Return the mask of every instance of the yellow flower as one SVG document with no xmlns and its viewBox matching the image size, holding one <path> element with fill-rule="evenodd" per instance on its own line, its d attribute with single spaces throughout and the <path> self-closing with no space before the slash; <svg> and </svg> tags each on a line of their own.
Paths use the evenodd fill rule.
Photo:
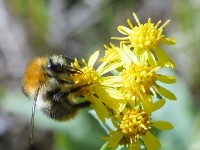
<svg viewBox="0 0 200 150">
<path fill-rule="evenodd" d="M 116 49 L 120 49 L 114 45 L 115 44 L 110 43 L 111 47 L 109 47 L 106 45 L 103 46 L 106 48 L 106 49 L 104 57 L 100 59 L 100 61 L 105 62 L 112 63 L 121 61 L 120 60 L 120 58 L 116 50 Z"/>
<path fill-rule="evenodd" d="M 147 149 L 148 150 L 154 150 L 158 149 L 162 146 L 161 145 L 159 141 L 152 133 L 152 126 L 162 130 L 169 130 L 173 128 L 173 126 L 171 123 L 164 121 L 155 121 L 153 122 L 151 118 L 151 113 L 148 113 L 143 110 L 139 107 L 135 107 L 135 109 L 126 109 L 118 116 L 114 119 L 112 119 L 114 125 L 115 125 L 116 129 L 115 131 L 111 131 L 109 137 L 105 137 L 105 138 L 108 142 L 108 147 L 113 147 L 113 149 L 116 149 L 119 145 L 126 146 L 131 150 L 133 149 L 136 150 L 140 150 L 141 145 L 145 145 Z"/>
<path fill-rule="evenodd" d="M 118 82 L 116 83 L 120 91 L 124 94 L 127 99 L 137 100 L 138 99 L 149 99 L 150 92 L 151 93 L 156 97 L 158 97 L 157 93 L 159 93 L 165 97 L 169 99 L 174 100 L 176 99 L 175 95 L 166 89 L 156 83 L 159 81 L 166 83 L 173 83 L 176 81 L 175 77 L 171 76 L 161 75 L 163 74 L 157 74 L 157 71 L 162 67 L 154 66 L 150 66 L 147 60 L 148 58 L 147 52 L 144 52 L 139 58 L 135 55 L 133 51 L 130 50 L 126 45 L 122 44 L 122 49 L 115 49 L 118 54 L 120 60 L 119 65 L 123 64 L 123 68 L 121 72 L 119 72 L 118 77 Z M 110 81 L 111 85 L 108 83 L 106 84 L 110 86 L 116 87 L 115 83 L 111 82 Z M 116 76 L 115 79 L 117 79 Z"/>
<path fill-rule="evenodd" d="M 125 94 L 128 99 L 135 99 L 132 97 L 139 97 L 144 99 L 145 98 L 146 100 L 146 95 L 149 95 L 150 91 L 150 90 L 154 90 L 151 88 L 154 86 L 156 86 L 156 81 L 158 77 L 158 76 L 156 73 L 156 71 L 160 68 L 158 67 L 154 68 L 149 66 L 144 62 L 140 62 L 137 64 L 136 64 L 133 62 L 130 66 L 124 69 L 120 74 L 123 80 L 123 85 L 120 89 L 121 92 Z"/>
<path fill-rule="evenodd" d="M 71 77 L 74 82 L 76 88 L 77 87 L 81 87 L 81 89 L 74 93 L 78 96 L 81 96 L 85 98 L 90 101 L 92 106 L 95 110 L 100 119 L 104 122 L 105 122 L 105 118 L 109 118 L 109 113 L 106 107 L 108 107 L 112 109 L 117 111 L 119 109 L 121 100 L 124 99 L 123 95 L 117 90 L 111 87 L 107 86 L 106 87 L 104 82 L 107 82 L 107 77 L 103 77 L 104 74 L 109 72 L 109 71 L 113 70 L 117 67 L 115 64 L 109 65 L 105 64 L 107 63 L 103 63 L 96 69 L 94 69 L 94 64 L 97 60 L 99 55 L 99 51 L 96 51 L 96 52 L 90 56 L 88 63 L 85 59 L 82 59 L 83 67 L 75 58 L 75 62 L 71 64 L 73 68 L 74 67 L 79 70 L 80 70 L 81 73 L 77 73 L 72 75 Z M 111 79 L 110 82 L 114 82 Z"/>
<path fill-rule="evenodd" d="M 136 14 L 134 12 L 133 15 L 138 25 L 139 26 L 134 26 L 129 19 L 127 21 L 130 28 L 128 28 L 124 26 L 120 26 L 118 27 L 118 31 L 124 35 L 126 35 L 126 37 L 113 37 L 112 39 L 122 40 L 122 43 L 124 43 L 133 48 L 136 54 L 141 54 L 146 51 L 148 54 L 149 59 L 154 59 L 152 60 L 156 61 L 156 59 L 153 54 L 156 54 L 158 60 L 157 64 L 161 66 L 165 66 L 174 68 L 175 64 L 172 59 L 168 56 L 160 46 L 162 43 L 169 44 L 175 44 L 176 42 L 174 39 L 170 38 L 166 38 L 164 34 L 163 33 L 163 29 L 169 24 L 170 20 L 166 21 L 163 25 L 159 27 L 161 23 L 161 21 L 159 21 L 155 26 L 153 22 L 152 24 L 151 18 L 149 18 L 147 23 L 143 24 L 141 24 Z"/>
</svg>

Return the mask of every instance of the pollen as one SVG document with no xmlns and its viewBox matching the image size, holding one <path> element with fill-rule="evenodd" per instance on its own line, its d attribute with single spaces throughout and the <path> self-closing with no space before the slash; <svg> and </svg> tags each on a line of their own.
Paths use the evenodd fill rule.
<svg viewBox="0 0 200 150">
<path fill-rule="evenodd" d="M 140 53 L 144 51 L 151 51 L 156 49 L 163 41 L 168 40 L 163 33 L 164 28 L 169 24 L 170 20 L 167 20 L 163 25 L 159 27 L 159 26 L 161 23 L 161 21 L 158 21 L 157 24 L 152 23 L 151 18 L 149 18 L 147 23 L 144 24 L 140 23 L 140 22 L 136 14 L 134 12 L 133 15 L 138 25 L 136 26 L 135 27 L 129 18 L 127 21 L 130 28 L 125 27 L 123 26 L 119 26 L 118 28 L 119 32 L 127 36 L 125 37 L 114 37 L 111 39 L 121 40 L 125 43 L 129 44 L 133 47 L 136 52 L 136 53 Z"/>
<path fill-rule="evenodd" d="M 121 87 L 121 91 L 124 93 L 127 98 L 137 97 L 144 98 L 143 95 L 145 95 L 149 94 L 150 90 L 151 87 L 155 85 L 156 85 L 157 76 L 156 71 L 157 70 L 153 68 L 142 63 L 142 64 L 135 65 L 137 64 L 133 64 L 128 68 L 123 70 L 121 74 L 121 75 L 123 79 L 123 85 L 125 85 Z"/>
<path fill-rule="evenodd" d="M 162 38 L 164 38 L 164 35 L 162 35 L 163 29 L 161 28 L 157 29 L 157 28 L 152 22 L 151 24 L 151 19 L 149 19 L 148 22 L 143 25 L 141 23 L 139 26 L 132 29 L 132 33 L 130 33 L 130 39 L 129 39 L 132 43 L 135 50 L 143 50 L 141 49 L 148 50 L 155 49 L 156 46 L 157 48 L 162 41 Z"/>
<path fill-rule="evenodd" d="M 95 94 L 95 87 L 98 83 L 98 78 L 99 78 L 98 74 L 94 69 L 92 66 L 86 66 L 82 68 L 79 70 L 83 73 L 82 74 L 78 73 L 73 75 L 72 78 L 78 88 L 79 87 L 84 86 L 84 88 L 82 88 L 75 94 L 87 97 L 93 94 Z"/>
<path fill-rule="evenodd" d="M 139 137 L 146 134 L 148 130 L 152 129 L 151 128 L 150 124 L 151 122 L 151 117 L 145 112 L 138 107 L 134 110 L 132 109 L 128 109 L 124 114 L 121 122 L 120 127 L 126 138 L 126 139 L 130 139 L 130 138 L 134 137 L 134 139 L 139 139 Z"/>
</svg>

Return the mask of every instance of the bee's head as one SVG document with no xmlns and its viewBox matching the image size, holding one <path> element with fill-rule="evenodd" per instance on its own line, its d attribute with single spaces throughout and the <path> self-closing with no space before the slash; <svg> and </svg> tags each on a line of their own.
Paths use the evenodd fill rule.
<svg viewBox="0 0 200 150">
<path fill-rule="evenodd" d="M 70 77 L 70 74 L 78 73 L 82 73 L 79 70 L 73 67 L 71 67 L 71 63 L 75 61 L 70 58 L 66 57 L 62 55 L 52 55 L 48 60 L 48 64 L 47 64 L 45 69 L 48 75 L 52 77 L 62 78 L 66 78 L 66 79 Z"/>
</svg>

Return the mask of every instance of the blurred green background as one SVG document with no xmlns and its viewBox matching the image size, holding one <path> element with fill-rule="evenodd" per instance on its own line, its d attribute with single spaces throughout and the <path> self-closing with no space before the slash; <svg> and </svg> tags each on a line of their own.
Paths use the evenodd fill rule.
<svg viewBox="0 0 200 150">
<path fill-rule="evenodd" d="M 104 50 L 103 45 L 111 43 L 110 37 L 120 35 L 116 29 L 118 25 L 127 25 L 126 21 L 127 17 L 133 20 L 132 13 L 134 10 L 143 24 L 150 16 L 155 23 L 159 20 L 165 21 L 171 18 L 171 22 L 166 29 L 166 33 L 168 37 L 172 37 L 177 39 L 177 45 L 165 47 L 170 56 L 176 61 L 178 67 L 174 70 L 163 70 L 167 74 L 177 76 L 177 83 L 173 85 L 164 85 L 169 89 L 175 93 L 177 97 L 177 101 L 168 101 L 162 110 L 157 111 L 154 117 L 156 121 L 160 119 L 171 121 L 175 125 L 175 130 L 159 132 L 158 136 L 162 144 L 162 150 L 200 150 L 200 144 L 200 68 L 200 2 L 196 0 L 96 0 L 0 0 L 0 150 L 42 150 L 46 149 L 51 150 L 98 150 L 104 142 L 100 137 L 106 134 L 95 119 L 88 113 L 88 109 L 82 110 L 79 114 L 76 119 L 64 123 L 56 122 L 47 118 L 36 107 L 35 122 L 35 135 L 34 144 L 30 146 L 30 121 L 33 102 L 24 96 L 21 90 L 21 83 L 25 69 L 29 62 L 36 56 L 44 56 L 52 54 L 62 54 L 67 56 L 88 59 L 95 49 L 100 49 L 102 56 Z"/>
</svg>

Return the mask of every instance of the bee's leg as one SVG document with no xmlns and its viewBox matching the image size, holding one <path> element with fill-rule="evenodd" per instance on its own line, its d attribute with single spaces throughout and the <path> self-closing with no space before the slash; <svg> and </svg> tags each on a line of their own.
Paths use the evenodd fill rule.
<svg viewBox="0 0 200 150">
<path fill-rule="evenodd" d="M 73 105 L 74 108 L 84 108 L 90 106 L 91 102 L 87 101 L 86 101 L 76 104 Z"/>
<path fill-rule="evenodd" d="M 52 100 L 53 100 L 57 102 L 58 102 L 65 99 L 69 94 L 74 92 L 80 90 L 80 86 L 79 88 L 75 88 L 71 90 L 67 91 L 62 91 L 54 94 Z M 90 106 L 91 103 L 89 101 L 85 101 L 83 102 L 82 102 L 75 104 L 72 105 L 73 108 L 84 108 Z"/>
<path fill-rule="evenodd" d="M 74 84 L 74 81 L 70 80 L 65 80 L 58 78 L 54 78 L 61 84 L 70 84 L 68 85 L 72 84 L 70 85 Z"/>
<path fill-rule="evenodd" d="M 84 108 L 90 106 L 91 102 L 87 101 L 83 101 L 85 102 L 81 102 L 73 105 L 74 108 Z M 82 87 L 89 85 L 87 84 L 85 85 L 83 85 L 69 90 L 71 94 L 72 93 L 79 91 Z"/>
<path fill-rule="evenodd" d="M 79 86 L 75 88 L 70 89 L 69 91 L 70 93 L 74 93 L 78 91 L 83 87 L 90 85 L 88 84 L 84 84 L 86 85 Z"/>
<path fill-rule="evenodd" d="M 61 100 L 63 99 L 61 98 L 64 98 L 68 96 L 70 94 L 78 91 L 83 87 L 88 85 L 84 85 L 82 86 L 81 86 L 71 89 L 65 91 L 61 91 L 60 89 L 53 90 L 55 91 L 51 94 L 52 96 L 52 100 L 59 102 Z"/>
</svg>

